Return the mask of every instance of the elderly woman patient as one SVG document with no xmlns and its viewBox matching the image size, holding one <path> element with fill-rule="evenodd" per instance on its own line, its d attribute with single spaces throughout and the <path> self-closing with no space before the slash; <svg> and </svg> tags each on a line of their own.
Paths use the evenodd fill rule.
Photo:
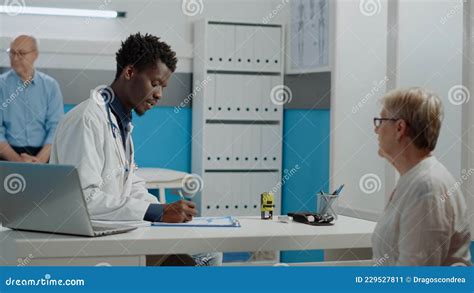
<svg viewBox="0 0 474 293">
<path fill-rule="evenodd" d="M 382 98 L 382 110 L 379 118 L 374 118 L 375 131 L 378 136 L 379 148 L 379 155 L 386 159 L 399 172 L 400 177 L 378 222 L 372 238 L 374 262 L 384 257 L 383 265 L 423 266 L 471 265 L 469 220 L 467 217 L 465 200 L 459 186 L 451 174 L 431 153 L 435 148 L 440 131 L 443 113 L 441 100 L 436 94 L 421 88 L 411 88 L 406 90 L 397 90 L 389 93 Z"/>
</svg>

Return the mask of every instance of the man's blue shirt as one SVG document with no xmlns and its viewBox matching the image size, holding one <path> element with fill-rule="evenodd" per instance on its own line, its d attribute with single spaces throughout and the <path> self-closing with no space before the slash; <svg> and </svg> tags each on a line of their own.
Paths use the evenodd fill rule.
<svg viewBox="0 0 474 293">
<path fill-rule="evenodd" d="M 13 146 L 20 147 L 40 147 L 46 144 L 51 144 L 53 139 L 56 128 L 64 113 L 63 100 L 61 92 L 58 83 L 51 77 L 37 70 L 36 69 L 32 79 L 24 82 L 14 70 L 10 70 L 0 76 L 0 142 L 6 142 Z"/>
</svg>

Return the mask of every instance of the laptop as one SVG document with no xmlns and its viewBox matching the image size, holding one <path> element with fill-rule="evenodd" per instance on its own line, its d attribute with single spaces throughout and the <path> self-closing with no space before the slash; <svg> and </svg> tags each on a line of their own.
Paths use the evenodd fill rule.
<svg viewBox="0 0 474 293">
<path fill-rule="evenodd" d="M 13 229 L 85 236 L 96 237 L 127 232 L 136 229 L 135 227 L 120 225 L 100 225 L 92 224 L 83 194 L 77 169 L 73 166 L 63 165 L 35 164 L 0 161 L 0 220 L 3 226 Z"/>
</svg>

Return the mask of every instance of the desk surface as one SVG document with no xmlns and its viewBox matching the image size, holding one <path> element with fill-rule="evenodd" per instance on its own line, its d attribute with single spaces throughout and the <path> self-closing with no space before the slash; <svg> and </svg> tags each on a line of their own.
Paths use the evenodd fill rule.
<svg viewBox="0 0 474 293">
<path fill-rule="evenodd" d="M 311 226 L 294 222 L 290 223 L 282 223 L 275 220 L 269 221 L 246 217 L 239 218 L 242 228 L 178 227 L 141 227 L 134 231 L 122 234 L 93 238 L 30 232 L 14 231 L 0 227 L 0 259 L 8 260 L 26 256 L 31 254 L 37 257 L 75 257 L 145 255 L 179 253 L 193 253 L 213 251 L 260 251 L 356 248 L 371 247 L 371 237 L 376 223 L 369 221 L 343 216 L 339 216 L 334 226 Z"/>
</svg>

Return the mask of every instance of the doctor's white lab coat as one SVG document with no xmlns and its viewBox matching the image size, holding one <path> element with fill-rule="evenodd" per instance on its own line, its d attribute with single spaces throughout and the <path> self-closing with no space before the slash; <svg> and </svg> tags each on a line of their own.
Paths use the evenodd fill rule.
<svg viewBox="0 0 474 293">
<path fill-rule="evenodd" d="M 84 196 L 92 219 L 96 220 L 135 221 L 142 220 L 150 203 L 158 203 L 156 197 L 148 193 L 144 180 L 135 175 L 135 166 L 133 158 L 133 143 L 130 136 L 129 140 L 131 151 L 131 157 L 127 160 L 121 137 L 120 131 L 116 131 L 116 138 L 114 138 L 107 111 L 107 106 L 102 97 L 97 91 L 92 91 L 89 99 L 81 103 L 69 112 L 65 116 L 58 126 L 53 143 L 50 160 L 50 164 L 74 165 L 78 171 Z M 110 112 L 111 122 L 118 126 L 115 116 Z"/>
</svg>

